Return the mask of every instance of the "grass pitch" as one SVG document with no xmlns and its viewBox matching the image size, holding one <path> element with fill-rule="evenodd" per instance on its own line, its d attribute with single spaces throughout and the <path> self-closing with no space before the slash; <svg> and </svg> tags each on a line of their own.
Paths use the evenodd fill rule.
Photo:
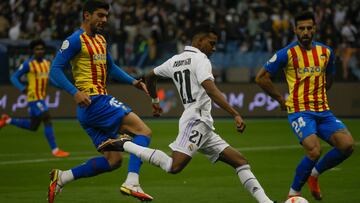
<svg viewBox="0 0 360 203">
<path fill-rule="evenodd" d="M 49 171 L 53 168 L 68 169 L 80 164 L 89 158 L 98 155 L 89 138 L 81 128 L 76 120 L 54 120 L 54 127 L 58 144 L 61 148 L 72 153 L 69 158 L 53 158 L 50 153 L 49 148 L 44 138 L 42 129 L 35 133 L 9 126 L 0 130 L 0 202 L 7 203 L 34 202 L 46 202 L 47 187 L 49 182 Z M 250 163 L 253 171 L 270 197 L 281 202 L 285 200 L 288 191 L 293 177 L 296 166 L 303 156 L 303 151 L 292 132 L 286 119 L 247 120 L 247 128 L 245 134 L 237 134 L 232 120 L 215 120 L 216 131 L 234 147 L 238 149 L 246 156 Z M 241 184 L 237 176 L 232 168 L 222 163 L 212 164 L 202 154 L 197 154 L 184 171 L 176 175 L 167 174 L 160 169 L 145 163 L 141 170 L 141 184 L 144 190 L 154 197 L 154 203 L 188 203 L 192 202 L 201 203 L 228 203 L 241 202 L 250 203 L 255 202 Z M 90 178 L 82 179 L 66 185 L 62 193 L 56 198 L 56 202 L 87 202 L 125 202 L 129 203 L 138 202 L 137 200 L 120 194 L 119 189 L 125 178 L 127 171 L 127 163 L 129 156 L 125 154 L 122 168 L 115 171 Z M 323 174 L 320 178 L 320 182 L 324 197 L 322 203 L 349 203 L 360 202 L 360 157 L 356 149 L 354 155 L 337 167 Z M 151 147 L 171 152 L 167 145 L 176 138 L 178 127 L 177 120 L 146 120 L 146 123 L 153 129 L 153 136 Z M 360 119 L 343 119 L 357 142 L 360 138 Z M 311 202 L 315 202 L 309 193 L 306 185 L 303 190 L 303 196 Z M 331 148 L 323 142 L 323 154 Z"/>
</svg>

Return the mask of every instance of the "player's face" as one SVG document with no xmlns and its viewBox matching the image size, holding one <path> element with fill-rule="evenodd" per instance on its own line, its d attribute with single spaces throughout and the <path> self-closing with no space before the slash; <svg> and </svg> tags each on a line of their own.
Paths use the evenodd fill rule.
<svg viewBox="0 0 360 203">
<path fill-rule="evenodd" d="M 35 58 L 42 58 L 45 54 L 45 47 L 42 45 L 38 45 L 34 47 L 33 52 Z"/>
<path fill-rule="evenodd" d="M 209 34 L 205 36 L 201 39 L 200 44 L 199 50 L 201 51 L 209 57 L 213 53 L 216 51 L 216 47 L 217 41 L 218 40 L 216 35 L 212 33 Z"/>
<path fill-rule="evenodd" d="M 306 20 L 298 21 L 296 26 L 294 29 L 294 31 L 297 37 L 299 42 L 305 47 L 310 46 L 316 30 L 316 26 L 314 24 L 313 20 L 309 19 L 310 20 Z"/>
<path fill-rule="evenodd" d="M 108 15 L 109 15 L 107 10 L 101 8 L 96 10 L 90 15 L 89 16 L 89 20 L 90 28 L 92 32 L 92 33 L 96 34 L 97 33 L 102 33 L 107 22 Z"/>
</svg>

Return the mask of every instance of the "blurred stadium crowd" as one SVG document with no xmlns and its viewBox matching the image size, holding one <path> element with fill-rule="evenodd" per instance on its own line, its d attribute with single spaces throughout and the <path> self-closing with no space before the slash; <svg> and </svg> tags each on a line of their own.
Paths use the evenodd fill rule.
<svg viewBox="0 0 360 203">
<path fill-rule="evenodd" d="M 217 52 L 211 58 L 220 81 L 241 82 L 247 82 L 252 80 L 257 69 L 276 51 L 295 39 L 292 29 L 292 23 L 293 15 L 302 10 L 311 10 L 315 12 L 318 29 L 316 40 L 324 43 L 336 50 L 338 71 L 337 79 L 346 81 L 360 80 L 360 53 L 356 51 L 360 44 L 360 0 L 346 0 L 342 1 L 330 0 L 109 0 L 111 8 L 107 33 L 107 38 L 111 45 L 111 51 L 118 63 L 134 74 L 139 74 L 147 67 L 157 65 L 165 60 L 170 56 L 182 50 L 185 44 L 190 43 L 186 33 L 194 25 L 203 22 L 215 23 L 221 32 Z M 63 40 L 79 27 L 81 20 L 81 0 L 1 0 L 0 5 L 0 38 L 11 40 L 31 39 L 39 37 L 47 41 L 58 40 Z M 245 75 L 247 77 L 233 77 L 238 74 Z"/>
</svg>

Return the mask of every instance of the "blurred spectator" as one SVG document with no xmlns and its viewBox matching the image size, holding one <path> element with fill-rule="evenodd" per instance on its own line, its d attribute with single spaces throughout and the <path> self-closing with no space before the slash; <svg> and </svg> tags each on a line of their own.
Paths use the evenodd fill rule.
<svg viewBox="0 0 360 203">
<path fill-rule="evenodd" d="M 6 38 L 8 36 L 7 33 L 8 35 L 7 31 L 10 27 L 9 21 L 8 20 L 5 16 L 1 15 L 0 16 L 0 38 Z"/>
<path fill-rule="evenodd" d="M 357 37 L 358 35 L 358 31 L 354 25 L 352 24 L 350 20 L 346 20 L 346 22 L 341 31 L 341 35 L 343 38 L 343 49 L 345 49 L 341 52 L 342 54 L 342 65 L 343 75 L 342 75 L 344 80 L 348 79 L 349 75 L 349 62 L 355 52 L 358 45 L 358 41 Z"/>
<path fill-rule="evenodd" d="M 247 54 L 243 52 L 265 52 L 272 53 L 281 48 L 295 39 L 292 30 L 293 15 L 302 10 L 313 10 L 315 14 L 315 19 L 318 25 L 316 39 L 334 48 L 341 56 L 341 61 L 344 79 L 348 78 L 349 72 L 349 62 L 358 47 L 360 23 L 360 0 L 352 0 L 337 1 L 331 0 L 295 0 L 291 1 L 269 0 L 135 0 L 107 0 L 111 5 L 108 30 L 110 34 L 106 36 L 111 46 L 110 50 L 115 51 L 115 60 L 124 66 L 137 66 L 144 67 L 158 62 L 154 60 L 163 60 L 168 52 L 161 47 L 173 47 L 175 52 L 183 49 L 184 45 L 190 43 L 186 35 L 193 26 L 203 22 L 215 23 L 219 28 L 220 34 L 219 43 L 217 49 L 225 58 L 236 53 Z M 43 38 L 49 40 L 57 39 L 62 40 L 78 28 L 82 19 L 81 12 L 81 5 L 84 0 L 65 0 L 61 1 L 49 0 L 2 0 L 0 4 L 0 38 L 21 39 L 31 39 L 39 35 Z M 230 61 L 224 61 L 223 68 L 228 66 Z M 133 60 L 144 59 L 136 63 Z M 141 44 L 138 40 L 141 35 Z"/>
</svg>

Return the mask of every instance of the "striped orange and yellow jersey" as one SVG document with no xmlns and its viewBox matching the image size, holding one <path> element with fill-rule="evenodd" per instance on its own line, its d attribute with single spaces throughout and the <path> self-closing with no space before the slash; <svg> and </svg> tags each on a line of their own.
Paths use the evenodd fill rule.
<svg viewBox="0 0 360 203">
<path fill-rule="evenodd" d="M 302 48 L 297 41 L 278 51 L 263 67 L 273 76 L 281 67 L 284 70 L 289 89 L 289 95 L 285 104 L 288 106 L 288 113 L 306 111 L 321 112 L 329 109 L 329 107 L 326 92 L 326 74 L 335 74 L 334 53 L 329 47 L 317 42 L 313 42 L 311 50 L 309 50 Z"/>
<path fill-rule="evenodd" d="M 107 49 L 107 43 L 104 37 L 99 34 L 89 35 L 81 28 L 64 40 L 60 49 L 53 61 L 50 73 L 50 76 L 53 82 L 59 87 L 63 89 L 72 95 L 75 95 L 79 90 L 91 96 L 100 95 L 107 95 L 106 82 L 108 73 L 114 78 L 131 85 L 136 80 L 115 64 Z M 75 81 L 75 86 L 66 78 L 63 72 L 67 65 L 71 64 L 73 76 Z"/>
<path fill-rule="evenodd" d="M 105 38 L 101 35 L 97 33 L 94 37 L 89 35 L 81 29 L 80 29 L 63 42 L 61 49 L 63 52 L 71 57 L 70 64 L 72 68 L 72 73 L 75 81 L 75 85 L 77 89 L 91 95 L 107 94 L 106 86 L 107 68 L 107 47 Z"/>
<path fill-rule="evenodd" d="M 28 102 L 40 100 L 44 100 L 46 96 L 46 90 L 48 83 L 48 78 L 50 67 L 50 61 L 43 59 L 38 59 L 30 58 L 21 65 L 17 71 L 16 71 L 11 79 L 14 85 L 22 91 L 26 88 L 19 80 L 19 77 L 26 74 L 28 82 L 27 89 L 27 98 Z"/>
</svg>

